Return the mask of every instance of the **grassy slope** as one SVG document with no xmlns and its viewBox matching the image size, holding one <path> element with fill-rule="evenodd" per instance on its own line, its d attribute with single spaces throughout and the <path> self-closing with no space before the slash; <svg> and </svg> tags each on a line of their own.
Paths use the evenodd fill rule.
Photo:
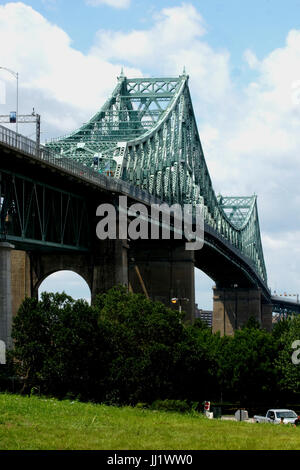
<svg viewBox="0 0 300 470">
<path fill-rule="evenodd" d="M 111 450 L 136 450 L 149 449 L 153 450 L 232 449 L 300 449 L 300 429 L 285 425 L 255 424 L 215 420 L 208 420 L 200 415 L 188 415 L 137 409 L 128 407 L 120 408 L 108 406 L 33 397 L 23 397 L 15 395 L 0 394 L 0 449 L 19 450 L 71 449 L 90 450 L 102 449 Z"/>
</svg>

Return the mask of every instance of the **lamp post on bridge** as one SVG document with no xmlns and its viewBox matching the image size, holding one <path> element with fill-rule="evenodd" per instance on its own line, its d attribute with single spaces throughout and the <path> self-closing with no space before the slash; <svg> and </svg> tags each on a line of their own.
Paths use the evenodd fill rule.
<svg viewBox="0 0 300 470">
<path fill-rule="evenodd" d="M 19 112 L 18 114 L 19 98 L 19 76 L 18 72 L 14 72 L 14 71 L 8 68 L 0 66 L 0 70 L 4 70 L 8 72 L 13 75 L 16 79 L 17 87 L 16 106 L 16 133 L 18 133 L 18 118 Z"/>
</svg>

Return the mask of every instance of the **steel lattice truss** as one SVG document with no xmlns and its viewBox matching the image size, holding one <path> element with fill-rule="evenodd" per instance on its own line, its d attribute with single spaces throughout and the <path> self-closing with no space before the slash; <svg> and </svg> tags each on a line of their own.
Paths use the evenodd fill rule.
<svg viewBox="0 0 300 470">
<path fill-rule="evenodd" d="M 19 246 L 27 245 L 55 248 L 87 251 L 89 242 L 87 209 L 85 199 L 77 195 L 56 189 L 48 185 L 36 182 L 23 176 L 4 170 L 0 170 L 0 238 L 15 243 Z"/>
<path fill-rule="evenodd" d="M 54 152 L 60 154 L 62 158 L 68 157 L 93 168 L 97 171 L 116 178 L 120 178 L 140 187 L 170 204 L 177 203 L 204 204 L 205 222 L 214 229 L 250 259 L 261 279 L 266 283 L 267 278 L 261 242 L 256 197 L 222 197 L 215 194 L 205 160 L 194 114 L 188 84 L 188 76 L 184 74 L 177 78 L 128 79 L 122 75 L 118 78 L 118 83 L 112 95 L 97 114 L 86 124 L 70 135 L 54 140 L 47 144 Z"/>
</svg>

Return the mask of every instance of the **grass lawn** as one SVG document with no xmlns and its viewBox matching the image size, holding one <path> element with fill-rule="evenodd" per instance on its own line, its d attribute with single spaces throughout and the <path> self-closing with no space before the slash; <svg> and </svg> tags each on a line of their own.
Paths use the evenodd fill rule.
<svg viewBox="0 0 300 470">
<path fill-rule="evenodd" d="M 128 407 L 119 408 L 111 406 L 90 404 L 35 397 L 26 397 L 0 393 L 0 450 L 150 450 L 247 450 L 300 449 L 300 429 L 287 425 L 257 424 L 220 420 L 209 420 L 200 415 L 194 415 L 146 410 Z"/>
</svg>

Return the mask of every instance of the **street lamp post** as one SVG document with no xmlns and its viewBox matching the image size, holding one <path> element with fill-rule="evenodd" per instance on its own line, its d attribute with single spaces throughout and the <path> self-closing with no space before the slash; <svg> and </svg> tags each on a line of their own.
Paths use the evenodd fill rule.
<svg viewBox="0 0 300 470">
<path fill-rule="evenodd" d="M 236 288 L 238 287 L 238 284 L 234 284 L 233 286 L 235 291 L 235 329 L 236 331 L 238 327 L 238 323 L 237 308 L 237 292 Z"/>
<path fill-rule="evenodd" d="M 171 299 L 171 301 L 173 304 L 177 304 L 178 301 L 179 307 L 179 311 L 181 314 L 182 310 L 182 301 L 190 302 L 189 301 L 189 300 L 190 299 L 186 298 L 175 297 Z"/>
<path fill-rule="evenodd" d="M 10 73 L 16 78 L 17 84 L 17 89 L 16 106 L 16 133 L 18 133 L 18 110 L 19 102 L 18 104 L 19 98 L 19 76 L 18 72 L 14 72 L 14 71 L 8 68 L 0 66 L 0 69 L 5 70 Z"/>
</svg>

